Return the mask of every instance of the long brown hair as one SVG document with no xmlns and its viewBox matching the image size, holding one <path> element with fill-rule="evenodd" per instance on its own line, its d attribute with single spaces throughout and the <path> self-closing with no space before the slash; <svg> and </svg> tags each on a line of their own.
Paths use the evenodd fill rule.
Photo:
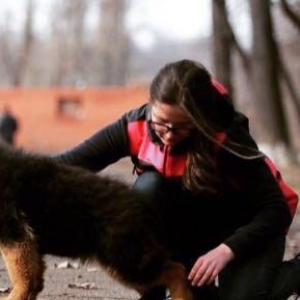
<svg viewBox="0 0 300 300">
<path fill-rule="evenodd" d="M 238 155 L 236 152 L 219 143 L 217 139 L 217 134 L 226 130 L 233 120 L 234 114 L 234 106 L 227 100 L 221 99 L 222 95 L 217 91 L 213 84 L 210 74 L 200 63 L 189 60 L 181 60 L 166 65 L 160 70 L 153 80 L 150 87 L 150 103 L 158 102 L 171 105 L 178 105 L 182 107 L 190 117 L 197 129 L 196 133 L 193 135 L 191 148 L 188 153 L 187 164 L 183 178 L 183 182 L 186 188 L 197 193 L 215 194 L 220 192 L 222 182 L 216 158 L 217 152 L 216 144 Z"/>
</svg>

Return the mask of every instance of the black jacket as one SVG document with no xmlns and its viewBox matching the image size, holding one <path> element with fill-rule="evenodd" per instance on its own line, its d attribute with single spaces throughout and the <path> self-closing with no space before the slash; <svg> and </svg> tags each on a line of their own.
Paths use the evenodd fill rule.
<svg viewBox="0 0 300 300">
<path fill-rule="evenodd" d="M 237 257 L 243 257 L 262 249 L 272 238 L 285 233 L 292 220 L 291 214 L 285 198 L 277 182 L 271 173 L 263 158 L 251 160 L 240 158 L 220 148 L 219 160 L 221 171 L 226 182 L 223 196 L 209 199 L 199 199 L 195 215 L 198 220 L 197 226 L 203 226 L 203 237 L 209 239 L 209 246 L 213 247 L 221 243 L 225 243 L 233 250 Z M 132 160 L 139 172 L 149 169 L 154 169 L 168 177 L 180 177 L 184 170 L 188 147 L 188 141 L 172 149 L 164 147 L 158 138 L 149 127 L 147 120 L 150 107 L 146 104 L 123 115 L 120 119 L 97 132 L 78 146 L 56 157 L 60 161 L 68 164 L 80 166 L 96 172 L 124 157 L 131 156 Z M 227 133 L 228 141 L 233 141 L 237 144 L 241 143 L 253 148 L 257 146 L 247 130 L 247 119 L 242 115 L 237 113 Z"/>
</svg>

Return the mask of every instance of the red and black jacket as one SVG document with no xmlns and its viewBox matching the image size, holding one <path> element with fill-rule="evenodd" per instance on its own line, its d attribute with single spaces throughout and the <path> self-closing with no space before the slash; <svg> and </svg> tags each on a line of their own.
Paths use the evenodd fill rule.
<svg viewBox="0 0 300 300">
<path fill-rule="evenodd" d="M 226 243 L 234 251 L 237 256 L 243 256 L 267 244 L 270 239 L 280 234 L 286 234 L 286 229 L 290 225 L 297 202 L 297 195 L 292 194 L 291 210 L 287 204 L 286 195 L 276 169 L 272 167 L 269 160 L 262 159 L 246 160 L 235 156 L 220 147 L 219 161 L 224 174 L 238 182 L 239 190 L 228 182 L 223 199 L 217 201 L 213 209 L 205 215 L 205 223 L 210 222 L 218 213 L 219 207 L 223 207 L 219 212 L 224 224 L 220 224 L 217 232 L 209 232 L 211 240 L 215 233 L 216 243 Z M 122 158 L 130 156 L 138 174 L 147 170 L 156 170 L 168 178 L 180 178 L 184 173 L 189 145 L 189 139 L 185 140 L 182 144 L 172 147 L 164 146 L 155 133 L 151 129 L 148 122 L 150 106 L 146 104 L 125 114 L 120 119 L 97 132 L 75 148 L 57 156 L 56 159 L 65 163 L 82 167 L 97 172 Z M 239 113 L 235 112 L 234 120 L 226 133 L 220 133 L 225 144 L 227 139 L 253 147 L 257 147 L 247 128 L 247 118 Z"/>
</svg>

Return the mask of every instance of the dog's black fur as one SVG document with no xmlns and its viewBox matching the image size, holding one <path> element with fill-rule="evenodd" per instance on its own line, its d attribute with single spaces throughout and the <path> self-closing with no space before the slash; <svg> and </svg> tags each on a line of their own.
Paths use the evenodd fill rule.
<svg viewBox="0 0 300 300">
<path fill-rule="evenodd" d="M 14 300 L 34 300 L 43 286 L 43 275 L 44 267 L 42 255 L 47 254 L 77 258 L 84 260 L 97 260 L 115 278 L 138 291 L 142 294 L 155 285 L 166 285 L 170 290 L 173 298 L 186 300 L 190 297 L 185 278 L 184 268 L 180 265 L 171 261 L 167 252 L 160 242 L 160 225 L 151 206 L 142 198 L 123 183 L 107 177 L 96 175 L 88 171 L 75 167 L 67 166 L 56 162 L 51 158 L 1 146 L 0 151 L 0 247 L 14 288 L 7 299 Z"/>
</svg>

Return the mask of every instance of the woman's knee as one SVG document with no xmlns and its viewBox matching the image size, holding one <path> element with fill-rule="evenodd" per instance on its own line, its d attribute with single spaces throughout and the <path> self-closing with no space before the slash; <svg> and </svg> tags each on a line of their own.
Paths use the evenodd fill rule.
<svg viewBox="0 0 300 300">
<path fill-rule="evenodd" d="M 165 177 L 164 177 L 160 174 L 157 172 L 153 171 L 149 171 L 143 173 L 139 175 L 133 186 L 133 190 L 138 192 L 142 195 L 144 196 L 151 201 L 157 201 L 157 199 L 165 198 L 167 197 L 168 189 L 168 183 Z"/>
<path fill-rule="evenodd" d="M 281 266 L 285 247 L 285 236 L 280 236 L 271 241 L 270 240 L 268 247 L 263 251 L 247 259 L 233 262 L 226 267 L 221 273 L 219 277 L 220 293 L 220 299 L 225 300 L 250 300 L 273 299 L 273 288 Z"/>
</svg>

